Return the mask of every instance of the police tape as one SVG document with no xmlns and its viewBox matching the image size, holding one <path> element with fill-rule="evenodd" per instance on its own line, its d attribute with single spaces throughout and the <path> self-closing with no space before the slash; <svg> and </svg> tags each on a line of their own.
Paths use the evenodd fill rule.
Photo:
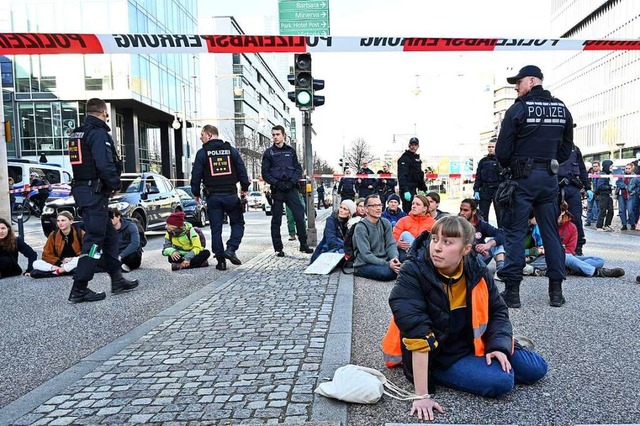
<svg viewBox="0 0 640 426">
<path fill-rule="evenodd" d="M 0 55 L 62 54 L 175 53 L 238 53 L 369 52 L 443 52 L 554 51 L 587 51 L 640 50 L 640 39 L 568 39 L 524 38 L 462 38 L 440 37 L 384 37 L 277 35 L 214 35 L 192 34 L 131 34 L 125 33 L 103 34 L 4 32 L 0 34 Z"/>
<path fill-rule="evenodd" d="M 54 185 L 50 184 L 46 185 L 34 186 L 26 185 L 17 189 L 12 189 L 8 191 L 9 194 L 22 193 L 30 192 L 30 191 L 42 189 L 46 188 L 47 189 L 53 189 Z"/>
<path fill-rule="evenodd" d="M 313 178 L 373 178 L 387 179 L 390 178 L 397 179 L 397 176 L 394 174 L 351 174 L 347 175 L 343 174 L 314 174 Z M 440 178 L 449 179 L 463 178 L 470 179 L 475 179 L 475 173 L 457 173 L 443 174 L 425 173 L 425 179 L 442 179 Z"/>
</svg>

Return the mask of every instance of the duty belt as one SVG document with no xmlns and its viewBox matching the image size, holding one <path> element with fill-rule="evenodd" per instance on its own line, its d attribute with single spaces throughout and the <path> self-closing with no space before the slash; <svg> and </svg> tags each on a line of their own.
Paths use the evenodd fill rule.
<svg viewBox="0 0 640 426">
<path fill-rule="evenodd" d="M 532 169 L 548 169 L 550 160 L 534 160 L 532 164 Z"/>
<path fill-rule="evenodd" d="M 74 179 L 72 183 L 74 184 L 71 186 L 94 186 L 98 184 L 99 180 L 99 178 L 95 178 L 87 180 L 82 180 Z"/>
</svg>

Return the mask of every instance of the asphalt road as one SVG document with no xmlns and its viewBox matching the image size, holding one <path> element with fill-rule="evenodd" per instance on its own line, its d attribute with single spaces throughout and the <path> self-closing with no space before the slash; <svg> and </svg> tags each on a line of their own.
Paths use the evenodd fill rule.
<svg viewBox="0 0 640 426">
<path fill-rule="evenodd" d="M 107 291 L 107 300 L 100 302 L 74 305 L 66 302 L 72 282 L 70 276 L 38 280 L 23 276 L 0 280 L 0 310 L 2 314 L 2 336 L 0 340 L 0 407 L 2 407 L 73 365 L 85 357 L 225 274 L 215 269 L 215 261 L 207 268 L 171 272 L 168 261 L 160 253 L 163 237 L 161 232 L 149 232 L 148 244 L 144 251 L 142 268 L 126 275 L 131 279 L 139 279 L 141 284 L 136 291 L 115 296 L 110 295 L 109 279 L 106 274 L 97 274 L 90 286 L 94 291 Z M 246 230 L 238 255 L 240 259 L 246 261 L 271 248 L 269 217 L 261 211 L 251 211 L 245 214 Z M 46 240 L 37 221 L 32 218 L 25 226 L 25 239 L 40 254 Z M 228 237 L 229 227 L 224 227 L 223 241 Z M 204 232 L 210 249 L 210 230 Z M 286 237 L 286 220 L 283 220 L 282 234 Z M 227 262 L 229 271 L 236 267 Z M 26 267 L 25 259 L 21 257 L 21 263 Z"/>
<path fill-rule="evenodd" d="M 609 233 L 587 230 L 586 254 L 604 257 L 608 267 L 620 266 L 626 269 L 626 275 L 619 279 L 589 278 L 571 276 L 565 283 L 564 292 L 568 302 L 562 309 L 548 307 L 547 280 L 543 277 L 525 277 L 522 287 L 523 308 L 509 310 L 515 332 L 532 338 L 538 351 L 549 362 L 549 374 L 534 386 L 518 386 L 514 392 L 499 400 L 483 398 L 438 387 L 436 397 L 447 413 L 436 417 L 435 423 L 482 424 L 554 425 L 640 423 L 640 403 L 638 397 L 640 342 L 638 338 L 638 313 L 640 309 L 640 284 L 635 284 L 635 278 L 640 272 L 637 253 L 640 233 Z M 403 376 L 401 369 L 388 370 L 383 364 L 380 343 L 389 322 L 388 296 L 393 284 L 356 278 L 354 288 L 354 309 L 351 363 L 379 369 L 393 382 L 412 392 L 413 387 Z M 420 423 L 415 417 L 409 417 L 410 403 L 383 397 L 376 405 L 349 405 L 349 425 L 382 425 L 396 423 Z"/>
</svg>

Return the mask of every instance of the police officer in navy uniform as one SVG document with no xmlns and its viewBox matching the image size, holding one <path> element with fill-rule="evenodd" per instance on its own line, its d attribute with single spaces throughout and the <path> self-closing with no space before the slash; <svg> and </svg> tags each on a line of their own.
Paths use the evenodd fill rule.
<svg viewBox="0 0 640 426">
<path fill-rule="evenodd" d="M 337 193 L 341 196 L 341 201 L 348 200 L 355 200 L 356 192 L 356 179 L 351 177 L 351 170 L 347 168 L 344 171 L 344 175 L 340 180 L 337 189 Z"/>
<path fill-rule="evenodd" d="M 264 152 L 262 159 L 262 178 L 271 186 L 273 202 L 272 208 L 271 235 L 274 248 L 278 257 L 285 257 L 280 230 L 282 221 L 283 203 L 290 209 L 294 217 L 301 252 L 310 254 L 314 251 L 308 246 L 304 216 L 304 207 L 298 192 L 298 182 L 302 176 L 302 169 L 294 149 L 290 146 L 284 143 L 285 135 L 284 126 L 277 125 L 272 128 L 273 145 Z"/>
<path fill-rule="evenodd" d="M 87 101 L 85 123 L 74 131 L 69 140 L 69 154 L 74 176 L 72 193 L 82 218 L 85 234 L 82 245 L 82 252 L 74 273 L 74 280 L 69 299 L 72 303 L 90 302 L 102 300 L 106 297 L 104 292 L 96 293 L 88 288 L 88 284 L 93 278 L 97 265 L 107 271 L 111 279 L 111 288 L 113 295 L 138 287 L 138 280 L 128 280 L 123 277 L 119 255 L 119 243 L 118 234 L 109 218 L 108 204 L 110 195 L 120 190 L 120 180 L 121 166 L 113 140 L 109 134 L 110 128 L 107 124 L 109 116 L 106 103 L 102 99 L 92 98 Z"/>
<path fill-rule="evenodd" d="M 365 198 L 369 195 L 377 191 L 376 185 L 378 179 L 370 177 L 366 177 L 364 178 L 358 178 L 358 185 L 357 183 L 358 190 L 358 194 L 360 198 Z M 363 160 L 361 169 L 358 172 L 359 175 L 372 175 L 374 174 L 373 170 L 368 167 L 368 160 Z"/>
<path fill-rule="evenodd" d="M 479 208 L 484 220 L 488 222 L 489 218 L 490 207 L 493 201 L 493 204 L 497 220 L 498 226 L 500 226 L 500 212 L 499 207 L 494 200 L 495 193 L 502 180 L 501 173 L 502 169 L 495 155 L 495 147 L 496 141 L 492 138 L 487 145 L 488 155 L 482 158 L 478 163 L 476 172 L 476 176 L 474 184 L 474 198 L 479 201 Z"/>
<path fill-rule="evenodd" d="M 522 68 L 517 75 L 506 79 L 510 84 L 514 84 L 519 96 L 506 113 L 502 123 L 496 146 L 496 155 L 501 165 L 510 169 L 511 177 L 517 184 L 510 208 L 503 209 L 501 223 L 505 236 L 505 265 L 497 274 L 505 283 L 505 290 L 502 295 L 507 305 L 513 309 L 521 306 L 519 291 L 525 259 L 522 251 L 530 213 L 532 207 L 541 232 L 548 268 L 546 274 L 549 280 L 550 306 L 559 307 L 565 302 L 562 292 L 562 282 L 565 278 L 565 254 L 559 237 L 557 220 L 559 216 L 557 172 L 560 164 L 569 158 L 573 145 L 573 122 L 571 114 L 563 102 L 551 96 L 550 92 L 542 88 L 543 74 L 537 66 L 529 65 Z"/>
<path fill-rule="evenodd" d="M 572 220 L 576 226 L 578 231 L 578 239 L 575 254 L 579 256 L 583 255 L 582 248 L 586 242 L 582 220 L 582 197 L 583 191 L 590 199 L 594 198 L 591 189 L 591 184 L 580 149 L 575 145 L 568 159 L 560 164 L 558 175 L 559 186 L 561 194 L 559 201 L 563 201 L 567 202 L 569 211 L 573 217 Z"/>
<path fill-rule="evenodd" d="M 413 198 L 416 194 L 418 189 L 427 192 L 427 187 L 424 178 L 424 172 L 422 169 L 422 161 L 417 153 L 419 146 L 419 141 L 417 137 L 411 137 L 408 148 L 399 158 L 397 162 L 398 176 L 398 182 L 403 211 L 408 213 L 411 209 L 411 205 Z"/>
<path fill-rule="evenodd" d="M 217 128 L 212 125 L 206 125 L 202 128 L 201 135 L 202 147 L 196 154 L 190 183 L 195 199 L 199 200 L 201 192 L 201 183 L 204 185 L 212 238 L 212 249 L 217 261 L 216 270 L 226 270 L 226 259 L 230 260 L 232 264 L 238 265 L 242 263 L 236 254 L 243 237 L 245 224 L 241 202 L 238 196 L 237 183 L 240 183 L 242 197 L 246 195 L 250 185 L 245 165 L 237 149 L 229 143 L 218 138 L 219 133 Z M 222 225 L 225 212 L 228 215 L 231 231 L 225 250 L 222 240 Z"/>
</svg>

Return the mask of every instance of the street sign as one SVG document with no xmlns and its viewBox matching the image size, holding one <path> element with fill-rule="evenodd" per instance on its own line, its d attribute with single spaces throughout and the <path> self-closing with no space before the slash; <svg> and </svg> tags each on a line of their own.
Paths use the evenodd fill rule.
<svg viewBox="0 0 640 426">
<path fill-rule="evenodd" d="M 279 0 L 279 22 L 280 34 L 285 35 L 319 35 L 324 36 L 329 35 L 330 31 L 329 16 L 329 2 L 326 0 Z"/>
</svg>

